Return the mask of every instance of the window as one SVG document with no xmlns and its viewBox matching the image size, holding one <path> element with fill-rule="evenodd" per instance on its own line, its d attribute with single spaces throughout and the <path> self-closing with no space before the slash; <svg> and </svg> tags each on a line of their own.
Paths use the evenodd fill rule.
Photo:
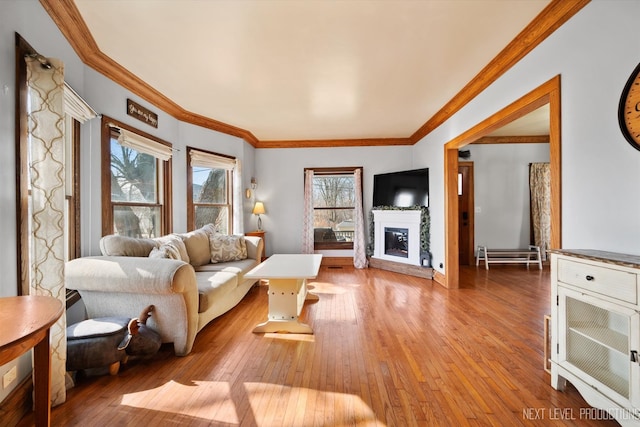
<svg viewBox="0 0 640 427">
<path fill-rule="evenodd" d="M 231 234 L 233 229 L 232 223 L 233 215 L 233 172 L 237 162 L 233 158 L 187 147 L 187 156 L 188 160 L 187 173 L 188 229 L 191 230 L 199 228 L 212 222 L 219 232 L 225 234 Z"/>
<path fill-rule="evenodd" d="M 361 167 L 350 167 L 348 168 L 312 168 L 314 172 L 313 185 L 314 235 L 314 249 L 353 249 L 355 202 L 355 171 Z"/>
<path fill-rule="evenodd" d="M 102 140 L 103 164 L 102 162 L 103 235 L 114 234 L 139 238 L 151 238 L 170 233 L 172 228 L 171 213 L 171 144 L 131 128 L 103 115 L 102 122 L 103 133 Z"/>
</svg>

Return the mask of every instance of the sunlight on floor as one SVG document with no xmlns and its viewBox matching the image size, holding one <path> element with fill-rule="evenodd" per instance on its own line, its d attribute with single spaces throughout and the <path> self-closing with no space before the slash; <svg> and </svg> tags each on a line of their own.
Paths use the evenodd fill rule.
<svg viewBox="0 0 640 427">
<path fill-rule="evenodd" d="M 244 384 L 244 391 L 232 391 L 228 383 L 224 382 L 195 381 L 188 385 L 170 381 L 160 387 L 124 395 L 121 401 L 122 405 L 136 408 L 158 411 L 157 401 L 163 401 L 162 412 L 177 414 L 196 419 L 233 424 L 246 423 L 262 426 L 267 426 L 276 424 L 305 426 L 304 416 L 308 405 L 316 406 L 321 402 L 333 402 L 330 406 L 333 410 L 324 416 L 327 425 L 376 426 L 385 426 L 376 417 L 371 408 L 358 396 L 341 393 L 327 392 L 305 388 L 284 386 L 276 384 L 251 382 Z M 245 407 L 248 400 L 251 413 L 238 414 L 238 407 Z M 276 406 L 280 411 L 273 411 Z"/>
<path fill-rule="evenodd" d="M 274 413 L 265 409 L 272 407 L 284 408 L 284 414 L 279 415 L 278 419 L 283 421 L 282 425 L 294 425 L 299 426 L 316 425 L 312 423 L 306 423 L 302 417 L 308 412 L 307 406 L 316 406 L 320 401 L 333 409 L 330 413 L 324 412 L 323 425 L 340 426 L 363 426 L 384 425 L 377 420 L 375 414 L 359 396 L 341 393 L 327 392 L 305 388 L 284 386 L 276 384 L 258 383 L 244 383 L 245 388 L 250 401 L 253 412 L 256 416 L 256 425 L 270 425 L 273 421 Z M 278 396 L 277 403 L 272 402 L 272 396 Z M 333 402 L 332 406 L 329 402 Z"/>
<path fill-rule="evenodd" d="M 264 337 L 267 338 L 292 341 L 309 342 L 315 342 L 315 338 L 313 334 L 306 334 L 284 333 L 264 333 Z"/>
<path fill-rule="evenodd" d="M 160 387 L 139 392 L 126 394 L 122 397 L 121 404 L 127 406 L 155 411 L 159 409 L 156 404 L 157 400 L 163 401 L 162 412 L 172 413 L 206 420 L 234 423 L 240 423 L 235 405 L 231 396 L 229 384 L 224 382 L 195 381 L 189 385 L 182 384 L 172 380 Z M 193 387 L 198 387 L 194 391 Z"/>
<path fill-rule="evenodd" d="M 343 294 L 349 291 L 342 285 L 339 286 L 331 283 L 323 282 L 311 282 L 307 284 L 308 290 L 315 294 L 321 295 L 324 294 Z"/>
</svg>

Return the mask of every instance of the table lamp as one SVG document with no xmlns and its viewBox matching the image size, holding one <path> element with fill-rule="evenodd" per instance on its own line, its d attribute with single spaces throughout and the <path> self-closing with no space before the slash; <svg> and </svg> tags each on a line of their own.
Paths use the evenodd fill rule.
<svg viewBox="0 0 640 427">
<path fill-rule="evenodd" d="M 260 217 L 261 214 L 265 214 L 265 208 L 263 202 L 256 202 L 253 209 L 253 214 L 258 216 L 257 225 L 259 231 L 262 231 L 262 221 Z"/>
</svg>

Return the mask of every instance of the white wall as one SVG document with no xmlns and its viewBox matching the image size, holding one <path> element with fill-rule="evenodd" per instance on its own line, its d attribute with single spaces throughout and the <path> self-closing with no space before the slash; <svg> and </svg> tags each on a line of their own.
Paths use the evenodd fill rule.
<svg viewBox="0 0 640 427">
<path fill-rule="evenodd" d="M 414 156 L 425 159 L 424 167 L 442 163 L 443 154 L 438 158 L 430 155 L 443 151 L 444 144 L 556 75 L 561 75 L 562 135 L 562 247 L 567 248 L 589 248 L 634 254 L 640 254 L 640 222 L 637 218 L 640 207 L 640 192 L 637 184 L 640 177 L 640 153 L 629 145 L 621 134 L 617 120 L 617 108 L 620 95 L 626 81 L 640 59 L 640 38 L 637 34 L 637 21 L 640 16 L 640 2 L 620 0 L 594 0 L 589 4 L 498 80 L 455 115 L 416 145 Z M 431 199 L 432 227 L 432 249 L 434 253 L 434 266 L 438 266 L 444 252 L 444 222 L 433 219 L 444 216 L 444 198 L 434 194 Z M 431 173 L 431 188 L 443 188 L 443 174 Z"/>
<path fill-rule="evenodd" d="M 412 169 L 418 167 L 411 155 L 412 146 L 396 146 L 394 147 L 346 147 L 329 149 L 321 148 L 295 149 L 256 149 L 256 176 L 259 185 L 256 192 L 258 200 L 265 202 L 266 214 L 262 216 L 263 228 L 267 233 L 265 237 L 268 253 L 300 253 L 302 246 L 302 215 L 304 196 L 304 167 L 315 167 L 363 166 L 363 202 L 366 219 L 372 206 L 373 174 Z M 255 216 L 250 221 L 255 228 Z"/>
<path fill-rule="evenodd" d="M 529 162 L 549 162 L 549 144 L 481 144 L 464 147 L 472 153 L 469 160 L 474 162 L 475 244 L 494 248 L 526 248 L 530 243 L 530 202 L 529 179 Z"/>
</svg>

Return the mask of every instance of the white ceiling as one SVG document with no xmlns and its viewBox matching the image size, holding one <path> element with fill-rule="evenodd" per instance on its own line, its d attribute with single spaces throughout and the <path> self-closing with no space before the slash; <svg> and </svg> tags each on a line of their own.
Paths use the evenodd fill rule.
<svg viewBox="0 0 640 427">
<path fill-rule="evenodd" d="M 516 136 L 521 135 L 534 136 L 549 135 L 550 119 L 550 110 L 549 103 L 543 106 L 518 119 L 517 119 L 486 136 Z"/>
<path fill-rule="evenodd" d="M 409 137 L 470 81 L 548 4 L 549 0 L 141 0 L 75 0 L 76 5 L 101 51 L 186 110 L 250 131 L 260 140 L 296 140 Z"/>
</svg>

